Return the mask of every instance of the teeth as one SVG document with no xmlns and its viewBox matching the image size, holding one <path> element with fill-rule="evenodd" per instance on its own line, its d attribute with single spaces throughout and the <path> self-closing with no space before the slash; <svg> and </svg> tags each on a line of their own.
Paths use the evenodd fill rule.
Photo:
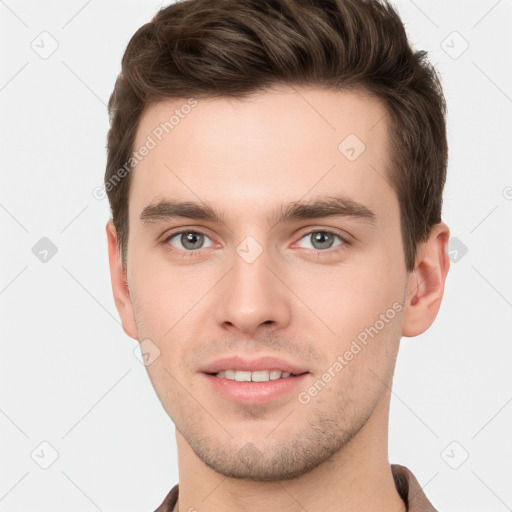
<svg viewBox="0 0 512 512">
<path fill-rule="evenodd" d="M 236 371 L 235 374 L 234 380 L 240 382 L 250 382 L 251 380 L 251 372 L 249 371 Z"/>
<path fill-rule="evenodd" d="M 264 370 L 262 371 L 256 371 L 252 372 L 251 379 L 254 382 L 264 382 L 269 380 L 269 371 Z"/>
<path fill-rule="evenodd" d="M 217 373 L 216 376 L 222 378 L 226 378 L 230 380 L 234 380 L 240 382 L 266 382 L 270 380 L 276 380 L 282 378 L 288 378 L 292 374 L 289 372 L 282 372 L 278 370 L 263 370 L 251 372 L 252 371 L 230 370 L 224 370 Z"/>
</svg>

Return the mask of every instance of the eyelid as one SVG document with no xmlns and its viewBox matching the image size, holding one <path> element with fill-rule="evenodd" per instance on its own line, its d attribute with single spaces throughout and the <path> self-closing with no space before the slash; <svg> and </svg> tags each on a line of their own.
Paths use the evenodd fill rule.
<svg viewBox="0 0 512 512">
<path fill-rule="evenodd" d="M 326 225 L 320 225 L 311 225 L 305 226 L 297 230 L 297 233 L 299 233 L 298 237 L 301 238 L 306 235 L 313 233 L 320 232 L 324 232 L 331 233 L 338 236 L 344 240 L 348 243 L 357 239 L 346 230 L 337 227 Z"/>
<path fill-rule="evenodd" d="M 173 236 L 184 233 L 188 233 L 192 232 L 205 235 L 211 237 L 207 232 L 207 228 L 199 228 L 192 226 L 184 225 L 180 225 L 180 226 L 166 230 L 161 236 L 162 238 L 167 239 Z"/>
</svg>

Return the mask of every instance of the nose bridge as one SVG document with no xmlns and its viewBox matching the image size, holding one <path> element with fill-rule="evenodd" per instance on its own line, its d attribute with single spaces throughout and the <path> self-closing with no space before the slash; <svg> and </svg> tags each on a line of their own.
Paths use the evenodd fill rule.
<svg viewBox="0 0 512 512">
<path fill-rule="evenodd" d="M 232 269 L 225 280 L 220 299 L 217 306 L 217 322 L 221 325 L 233 326 L 246 333 L 251 333 L 257 330 L 260 325 L 272 324 L 273 328 L 282 327 L 288 323 L 290 315 L 289 304 L 287 300 L 284 286 L 276 276 L 276 262 L 270 251 L 252 236 L 247 236 L 235 249 L 232 259 Z"/>
</svg>

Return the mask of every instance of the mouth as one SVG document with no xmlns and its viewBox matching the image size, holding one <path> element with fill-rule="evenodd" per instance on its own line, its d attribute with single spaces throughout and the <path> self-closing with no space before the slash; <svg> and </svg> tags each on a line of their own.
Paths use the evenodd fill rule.
<svg viewBox="0 0 512 512">
<path fill-rule="evenodd" d="M 219 359 L 203 369 L 200 373 L 206 380 L 206 384 L 210 391 L 216 396 L 233 403 L 248 405 L 261 405 L 275 402 L 281 404 L 285 401 L 293 400 L 299 394 L 296 388 L 300 386 L 304 388 L 306 380 L 312 374 L 304 368 L 284 360 L 272 357 L 264 357 L 254 360 L 243 359 L 239 356 Z"/>
</svg>

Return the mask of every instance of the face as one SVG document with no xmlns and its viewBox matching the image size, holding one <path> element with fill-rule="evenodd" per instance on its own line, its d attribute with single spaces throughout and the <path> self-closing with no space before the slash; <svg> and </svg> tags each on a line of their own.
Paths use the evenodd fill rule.
<svg viewBox="0 0 512 512">
<path fill-rule="evenodd" d="M 283 88 L 241 99 L 200 99 L 190 108 L 186 100 L 170 100 L 154 105 L 146 112 L 138 128 L 135 148 L 150 147 L 133 171 L 129 200 L 129 237 L 127 253 L 127 296 L 120 310 L 126 332 L 141 341 L 148 354 L 147 369 L 154 388 L 181 437 L 204 463 L 222 475 L 263 481 L 298 476 L 318 466 L 348 445 L 386 400 L 404 322 L 404 304 L 409 301 L 410 275 L 406 272 L 397 196 L 388 183 L 387 120 L 382 104 L 363 93 Z M 175 113 L 172 128 L 164 124 Z M 233 369 L 237 378 L 256 382 L 233 381 Z M 283 377 L 279 370 L 297 374 Z"/>
</svg>

